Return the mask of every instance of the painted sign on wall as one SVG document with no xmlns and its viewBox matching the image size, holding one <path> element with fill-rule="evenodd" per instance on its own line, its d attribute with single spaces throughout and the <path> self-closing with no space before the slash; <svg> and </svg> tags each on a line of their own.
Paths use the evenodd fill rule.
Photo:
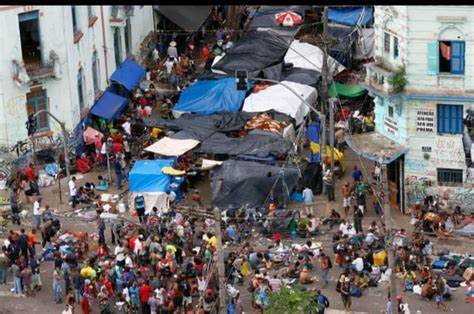
<svg viewBox="0 0 474 314">
<path fill-rule="evenodd" d="M 422 110 L 417 110 L 416 113 L 416 131 L 422 133 L 434 133 L 435 114 L 434 110 L 424 109 Z"/>
<path fill-rule="evenodd" d="M 431 160 L 435 165 L 437 167 L 456 168 L 460 169 L 466 168 L 466 158 L 464 153 L 464 149 L 461 136 L 437 136 L 435 140 L 433 153 L 431 155 Z"/>
<path fill-rule="evenodd" d="M 388 117 L 385 117 L 384 122 L 384 127 L 387 132 L 395 136 L 397 136 L 399 135 L 399 131 L 397 121 L 392 118 Z"/>
</svg>

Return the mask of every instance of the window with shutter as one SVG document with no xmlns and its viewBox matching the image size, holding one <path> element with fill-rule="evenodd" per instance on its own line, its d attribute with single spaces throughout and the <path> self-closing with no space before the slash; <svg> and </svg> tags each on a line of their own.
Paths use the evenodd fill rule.
<svg viewBox="0 0 474 314">
<path fill-rule="evenodd" d="M 453 74 L 464 74 L 464 57 L 465 43 L 461 41 L 452 41 L 451 44 L 451 71 L 449 71 Z"/>
<path fill-rule="evenodd" d="M 439 45 L 438 41 L 427 42 L 427 73 L 430 75 L 437 75 L 439 71 Z"/>
<path fill-rule="evenodd" d="M 455 105 L 437 104 L 437 115 L 438 133 L 459 134 L 463 134 L 463 105 Z"/>
<path fill-rule="evenodd" d="M 388 53 L 390 52 L 390 34 L 385 32 L 384 35 L 384 51 Z"/>
</svg>

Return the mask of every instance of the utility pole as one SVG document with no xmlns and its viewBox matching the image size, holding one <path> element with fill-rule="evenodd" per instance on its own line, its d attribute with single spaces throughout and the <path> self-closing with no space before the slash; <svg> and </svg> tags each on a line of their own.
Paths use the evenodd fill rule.
<svg viewBox="0 0 474 314">
<path fill-rule="evenodd" d="M 330 137 L 329 140 L 330 144 L 331 164 L 331 171 L 333 174 L 334 168 L 334 119 L 334 108 L 335 100 L 331 98 L 329 101 L 329 133 Z"/>
<path fill-rule="evenodd" d="M 397 304 L 396 300 L 397 292 L 397 286 L 395 272 L 395 256 L 393 239 L 392 234 L 392 222 L 390 205 L 389 196 L 390 194 L 388 180 L 388 173 L 387 166 L 382 157 L 381 164 L 382 169 L 383 191 L 385 193 L 384 202 L 384 207 L 383 214 L 385 226 L 385 245 L 387 249 L 388 253 L 388 266 L 391 270 L 390 281 L 390 285 L 389 289 L 391 300 L 392 313 L 397 313 Z"/>
<path fill-rule="evenodd" d="M 326 116 L 328 93 L 328 65 L 327 61 L 328 57 L 327 48 L 328 40 L 328 7 L 324 5 L 323 18 L 323 28 L 322 41 L 323 55 L 322 74 L 321 97 L 321 119 L 322 137 L 320 147 L 320 158 L 321 165 L 324 163 L 326 147 Z"/>
</svg>

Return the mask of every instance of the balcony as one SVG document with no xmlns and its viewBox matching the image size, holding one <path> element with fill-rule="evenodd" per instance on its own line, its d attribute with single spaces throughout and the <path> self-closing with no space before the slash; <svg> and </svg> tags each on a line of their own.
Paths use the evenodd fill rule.
<svg viewBox="0 0 474 314">
<path fill-rule="evenodd" d="M 60 78 L 61 74 L 58 55 L 52 50 L 51 50 L 49 58 L 45 63 L 38 59 L 26 58 L 23 62 L 16 60 L 12 60 L 13 70 L 13 80 L 17 82 L 19 85 L 23 85 L 27 84 L 32 80 L 40 80 L 50 78 Z"/>
<path fill-rule="evenodd" d="M 54 65 L 45 65 L 40 62 L 41 63 L 26 63 L 25 66 L 26 71 L 31 80 L 37 80 L 49 78 L 55 76 L 54 69 Z"/>
<path fill-rule="evenodd" d="M 366 75 L 365 80 L 363 85 L 378 92 L 383 94 L 390 95 L 394 94 L 392 87 L 389 82 L 390 79 L 394 77 L 395 74 L 394 71 L 387 66 L 380 62 L 375 62 L 371 63 L 365 64 L 366 71 Z"/>
</svg>

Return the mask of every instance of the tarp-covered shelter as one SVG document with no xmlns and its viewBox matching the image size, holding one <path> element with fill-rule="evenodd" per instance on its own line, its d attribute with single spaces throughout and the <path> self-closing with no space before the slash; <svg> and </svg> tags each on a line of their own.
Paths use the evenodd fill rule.
<svg viewBox="0 0 474 314">
<path fill-rule="evenodd" d="M 283 30 L 281 32 L 270 29 L 263 31 L 251 30 L 243 35 L 235 44 L 233 48 L 220 60 L 213 66 L 213 69 L 222 71 L 232 75 L 238 70 L 247 70 L 250 78 L 258 77 L 263 71 L 266 78 L 279 80 L 281 72 L 281 63 L 290 43 L 296 33 Z"/>
<path fill-rule="evenodd" d="M 153 144 L 145 148 L 145 150 L 156 154 L 167 156 L 180 156 L 197 146 L 199 143 L 199 141 L 192 139 L 175 139 L 168 137 L 164 137 Z"/>
<path fill-rule="evenodd" d="M 90 111 L 90 113 L 96 116 L 101 117 L 109 121 L 113 121 L 119 117 L 128 103 L 127 99 L 121 96 L 117 95 L 113 93 L 108 90 L 106 90 L 97 101 L 93 106 Z"/>
<path fill-rule="evenodd" d="M 231 77 L 221 79 L 198 81 L 184 90 L 183 90 L 176 105 L 173 109 L 173 113 L 175 117 L 180 115 L 184 112 L 190 112 L 202 115 L 211 115 L 222 111 L 233 112 L 239 111 L 245 98 L 246 91 L 237 90 L 237 86 L 235 78 Z M 249 84 L 249 88 L 253 85 Z"/>
<path fill-rule="evenodd" d="M 263 165 L 257 162 L 234 160 L 227 160 L 218 168 L 211 173 L 212 204 L 222 209 L 227 208 L 237 208 L 247 204 L 251 206 L 257 206 L 261 205 L 266 201 L 273 189 L 273 197 L 281 203 L 288 198 L 292 191 L 297 185 L 299 177 L 299 172 L 296 168 L 288 166 L 283 169 L 277 166 Z"/>
<path fill-rule="evenodd" d="M 238 138 L 232 138 L 220 133 L 216 133 L 202 142 L 199 151 L 203 153 L 212 154 L 225 154 L 234 156 L 239 155 L 250 155 L 260 157 L 266 157 L 270 155 L 275 156 L 280 156 L 286 154 L 291 147 L 291 142 L 271 132 L 258 130 L 254 130 L 244 137 Z"/>
<path fill-rule="evenodd" d="M 129 175 L 129 188 L 130 192 L 136 192 L 140 193 L 145 192 L 168 192 L 171 180 L 169 176 L 162 173 L 161 171 L 163 167 L 169 167 L 173 164 L 174 160 L 170 159 L 162 159 L 158 160 L 140 160 L 136 161 Z"/>
<path fill-rule="evenodd" d="M 292 67 L 288 69 L 284 69 L 282 75 L 282 81 L 289 81 L 302 84 L 311 86 L 316 88 L 319 84 L 321 77 L 321 73 L 317 71 L 309 69 L 300 68 Z"/>
<path fill-rule="evenodd" d="M 328 21 L 344 25 L 355 26 L 353 25 L 365 26 L 369 26 L 373 24 L 373 8 L 368 6 L 357 6 L 353 7 L 339 7 L 335 8 L 333 7 L 328 9 Z"/>
<path fill-rule="evenodd" d="M 356 33 L 353 27 L 346 26 L 342 25 L 332 24 L 328 28 L 328 32 L 330 36 L 336 38 L 337 42 L 330 47 L 328 51 L 329 55 L 339 62 L 343 65 L 350 69 L 352 68 L 352 59 L 355 51 Z"/>
<path fill-rule="evenodd" d="M 314 70 L 320 73 L 322 72 L 323 58 L 323 51 L 318 47 L 314 45 L 296 40 L 291 43 L 290 47 L 284 57 L 284 63 L 292 63 L 294 67 L 307 69 Z M 334 75 L 338 74 L 346 68 L 336 60 L 329 56 L 328 59 L 328 63 L 330 72 Z"/>
<path fill-rule="evenodd" d="M 242 110 L 246 112 L 263 112 L 269 110 L 274 110 L 288 115 L 295 119 L 297 125 L 301 124 L 310 110 L 306 103 L 313 104 L 317 101 L 317 92 L 315 88 L 310 86 L 288 81 L 284 81 L 279 84 L 271 86 L 257 93 L 254 93 L 247 97 Z M 290 89 L 294 90 L 300 97 L 296 96 Z"/>
<path fill-rule="evenodd" d="M 140 81 L 145 75 L 145 70 L 134 60 L 128 57 L 120 66 L 111 76 L 110 79 L 111 81 L 121 85 L 130 92 L 133 88 L 137 87 Z"/>
<path fill-rule="evenodd" d="M 209 15 L 212 9 L 212 6 L 206 5 L 189 6 L 185 5 L 178 5 L 174 6 L 170 5 L 155 5 L 154 8 L 156 10 L 168 19 L 184 30 L 189 31 L 196 31 L 205 21 Z"/>
<path fill-rule="evenodd" d="M 367 90 L 359 85 L 347 85 L 340 83 L 336 82 L 332 82 L 328 90 L 328 95 L 332 98 L 336 97 L 345 98 L 357 98 L 362 96 L 366 94 Z"/>
</svg>

